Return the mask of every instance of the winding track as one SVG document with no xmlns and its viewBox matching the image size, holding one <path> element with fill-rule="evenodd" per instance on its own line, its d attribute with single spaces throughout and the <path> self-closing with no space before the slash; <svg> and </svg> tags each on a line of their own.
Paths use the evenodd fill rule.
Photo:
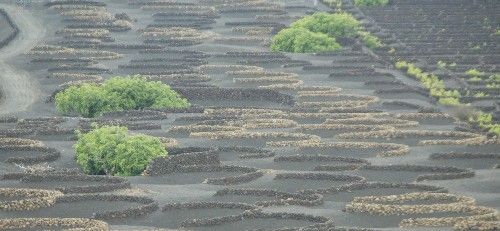
<svg viewBox="0 0 500 231">
<path fill-rule="evenodd" d="M 40 92 L 37 81 L 31 77 L 27 71 L 20 69 L 6 62 L 16 56 L 24 53 L 32 49 L 45 34 L 44 26 L 40 25 L 38 20 L 27 11 L 19 7 L 4 4 L 0 4 L 0 8 L 4 8 L 9 15 L 19 28 L 20 32 L 17 37 L 6 46 L 0 50 L 0 85 L 4 97 L 0 103 L 0 115 L 23 111 L 35 102 L 40 96 Z"/>
</svg>

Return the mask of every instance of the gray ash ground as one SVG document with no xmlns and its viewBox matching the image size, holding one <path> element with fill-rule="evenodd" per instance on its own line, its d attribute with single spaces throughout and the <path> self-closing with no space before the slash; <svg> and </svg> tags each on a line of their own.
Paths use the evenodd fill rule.
<svg viewBox="0 0 500 231">
<path fill-rule="evenodd" d="M 393 129 L 427 131 L 455 131 L 457 124 L 451 117 L 440 115 L 453 112 L 437 104 L 417 82 L 392 68 L 386 51 L 373 51 L 347 46 L 341 52 L 325 54 L 282 54 L 269 52 L 268 44 L 274 32 L 302 16 L 320 11 L 333 11 L 327 6 L 312 0 L 295 0 L 264 2 L 254 5 L 255 1 L 188 0 L 170 1 L 164 5 L 153 0 L 101 0 L 91 1 L 75 0 L 68 5 L 97 5 L 104 18 L 102 22 L 63 15 L 71 13 L 38 1 L 22 7 L 11 1 L 0 2 L 0 6 L 10 15 L 21 33 L 0 51 L 0 136 L 41 140 L 44 146 L 58 150 L 60 157 L 41 162 L 52 171 L 31 177 L 15 175 L 33 163 L 7 161 L 12 157 L 41 156 L 37 150 L 20 151 L 0 143 L 0 187 L 56 189 L 62 186 L 71 188 L 66 194 L 90 193 L 143 196 L 152 199 L 158 205 L 136 210 L 145 201 L 110 200 L 104 202 L 96 200 L 60 203 L 33 211 L 0 211 L 0 218 L 39 217 L 63 217 L 92 218 L 94 212 L 118 211 L 127 218 L 104 218 L 111 230 L 164 229 L 195 230 L 273 230 L 288 227 L 308 227 L 314 230 L 337 230 L 332 227 L 354 227 L 382 230 L 453 230 L 453 226 L 437 227 L 398 227 L 404 218 L 454 217 L 464 215 L 456 212 L 393 216 L 377 216 L 343 211 L 353 197 L 387 195 L 417 192 L 445 192 L 473 197 L 478 205 L 500 210 L 499 183 L 499 145 L 467 141 L 450 144 L 421 144 L 421 140 L 436 140 L 436 136 L 427 135 L 387 138 L 344 139 L 338 135 L 379 129 L 397 118 L 414 125 Z M 63 118 L 55 109 L 51 96 L 72 81 L 97 82 L 112 76 L 142 74 L 171 85 L 197 106 L 186 111 L 134 112 L 106 116 L 100 123 L 118 121 L 135 132 L 176 139 L 176 147 L 168 151 L 177 159 L 155 160 L 155 171 L 162 168 L 161 174 L 101 180 L 80 180 L 72 146 L 75 142 L 72 132 L 90 121 L 71 116 L 60 120 L 45 119 L 49 117 Z M 483 11 L 498 29 L 498 1 L 448 1 L 437 6 L 446 8 L 447 12 L 439 13 L 432 1 L 393 0 L 390 6 L 358 9 L 347 4 L 346 10 L 350 11 L 387 43 L 404 46 L 394 55 L 411 59 L 428 58 L 427 68 L 438 59 L 456 63 L 458 68 L 442 73 L 451 76 L 445 80 L 458 88 L 465 84 L 462 68 L 485 68 L 492 73 L 498 72 L 498 39 L 487 37 L 485 30 L 470 26 L 483 23 L 480 16 Z M 53 55 L 29 55 L 30 50 L 47 45 L 64 46 L 78 50 L 109 51 L 122 55 L 115 59 L 99 59 L 87 54 Z M 73 37 L 57 31 L 72 28 L 96 27 L 97 23 L 110 31 L 106 35 L 90 39 Z M 181 27 L 189 36 L 159 39 L 140 35 L 150 27 L 164 28 Z M 454 39 L 449 47 L 441 37 L 426 37 L 437 29 L 431 26 L 442 17 L 453 25 L 439 25 L 451 30 Z M 237 127 L 242 131 L 235 136 L 215 137 L 197 133 L 208 127 L 221 130 Z M 492 91 L 489 97 L 471 103 L 494 113 L 498 91 Z M 205 206 L 162 209 L 166 203 L 217 202 Z M 369 169 L 365 165 L 411 165 L 407 170 L 388 168 Z M 0 40 L 11 30 L 0 14 Z M 484 41 L 481 51 L 466 49 L 461 44 Z M 312 156 L 308 159 L 280 161 L 280 156 L 290 157 L 297 155 Z M 438 174 L 432 180 L 416 181 L 421 175 Z M 231 207 L 232 203 L 245 203 L 249 208 Z M 472 131 L 469 135 L 485 138 L 482 133 Z M 461 136 L 452 133 L 451 141 L 461 140 Z M 449 203 L 432 200 L 412 203 Z M 54 77 L 61 74 L 78 74 L 71 77 Z M 275 141 L 292 141 L 281 147 Z M 334 160 L 330 157 L 348 157 L 352 159 Z M 417 166 L 437 166 L 435 170 Z M 171 132 L 176 127 L 184 132 Z M 278 177 L 297 172 L 291 177 Z M 47 177 L 61 174 L 68 177 Z M 326 159 L 314 159 L 320 154 Z M 474 34 L 463 38 L 456 36 Z M 341 119 L 353 119 L 343 123 Z"/>
</svg>

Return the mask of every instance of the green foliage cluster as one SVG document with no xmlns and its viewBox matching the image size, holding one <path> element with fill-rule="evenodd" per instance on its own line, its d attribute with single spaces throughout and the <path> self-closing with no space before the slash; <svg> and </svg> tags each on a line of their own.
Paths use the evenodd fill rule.
<svg viewBox="0 0 500 231">
<path fill-rule="evenodd" d="M 419 68 L 412 64 L 404 61 L 398 61 L 394 66 L 398 69 L 406 69 L 408 75 L 412 76 L 419 80 L 425 88 L 429 90 L 430 94 L 438 99 L 441 104 L 448 105 L 460 105 L 459 97 L 461 97 L 460 93 L 456 90 L 446 90 L 444 83 L 437 75 L 425 72 Z"/>
<path fill-rule="evenodd" d="M 487 84 L 486 87 L 489 88 L 500 88 L 500 74 L 492 74 L 494 75 L 490 75 L 486 80 Z"/>
<path fill-rule="evenodd" d="M 326 34 L 313 32 L 303 28 L 293 28 L 288 28 L 281 31 L 275 36 L 273 37 L 273 41 L 271 47 L 271 51 L 284 51 L 298 53 L 321 52 L 329 51 L 333 51 L 337 50 L 341 48 L 340 44 L 338 44 L 334 38 L 330 37 Z"/>
<path fill-rule="evenodd" d="M 485 81 L 486 83 L 486 87 L 491 89 L 496 88 L 500 88 L 500 74 L 493 74 L 489 76 L 484 72 L 480 71 L 476 69 L 470 69 L 465 72 L 466 75 L 470 77 L 468 81 L 476 82 Z"/>
<path fill-rule="evenodd" d="M 138 175 L 142 173 L 148 164 L 153 158 L 167 155 L 167 151 L 159 139 L 155 137 L 144 135 L 129 135 L 126 127 L 110 126 L 104 126 L 83 134 L 78 132 L 78 140 L 74 147 L 76 152 L 77 163 L 82 167 L 85 173 L 90 174 L 101 175 L 105 174 L 127 176 Z"/>
<path fill-rule="evenodd" d="M 470 123 L 476 124 L 480 127 L 484 129 L 486 129 L 490 132 L 497 135 L 498 136 L 500 136 L 500 124 L 494 123 L 492 114 L 486 113 L 480 111 L 475 113 L 468 118 Z"/>
<path fill-rule="evenodd" d="M 333 51 L 341 48 L 340 44 L 337 43 L 337 39 L 344 38 L 358 38 L 364 42 L 369 48 L 376 48 L 383 45 L 378 38 L 365 31 L 363 31 L 359 21 L 354 18 L 351 14 L 345 13 L 336 13 L 332 14 L 323 12 L 319 12 L 309 16 L 304 17 L 292 23 L 290 27 L 281 31 L 272 38 L 271 51 L 278 51 L 302 53 L 328 51 Z"/>
<path fill-rule="evenodd" d="M 354 0 L 355 5 L 358 6 L 380 6 L 387 5 L 389 2 L 389 0 Z"/>
<path fill-rule="evenodd" d="M 72 86 L 63 91 L 58 93 L 55 97 L 56 108 L 60 112 L 66 114 L 77 114 L 86 117 L 94 117 L 106 112 L 132 109 L 155 108 L 184 108 L 190 106 L 189 102 L 181 97 L 167 85 L 160 82 L 150 82 L 139 76 L 131 77 L 115 77 L 108 80 L 100 85 L 88 83 L 78 86 Z"/>
<path fill-rule="evenodd" d="M 465 74 L 471 77 L 481 77 L 485 76 L 485 73 L 480 71 L 476 69 L 470 69 L 466 71 Z"/>
<path fill-rule="evenodd" d="M 379 38 L 374 36 L 368 32 L 362 31 L 361 30 L 358 34 L 363 42 L 367 47 L 372 49 L 382 47 L 383 45 Z"/>
<path fill-rule="evenodd" d="M 441 60 L 440 59 L 437 63 L 437 65 L 439 69 L 443 69 L 443 70 L 445 69 L 452 68 L 456 67 L 457 64 L 455 62 L 451 63 L 449 63 L 449 64 Z"/>
<path fill-rule="evenodd" d="M 474 97 L 479 98 L 486 97 L 490 95 L 484 92 L 478 92 L 474 94 Z"/>
<path fill-rule="evenodd" d="M 312 15 L 304 17 L 292 23 L 290 27 L 299 27 L 307 29 L 313 32 L 317 32 L 329 35 L 336 38 L 345 37 L 355 37 L 360 29 L 361 29 L 359 21 L 352 16 L 351 14 L 347 13 L 336 13 L 332 14 L 324 12 L 319 12 Z"/>
</svg>

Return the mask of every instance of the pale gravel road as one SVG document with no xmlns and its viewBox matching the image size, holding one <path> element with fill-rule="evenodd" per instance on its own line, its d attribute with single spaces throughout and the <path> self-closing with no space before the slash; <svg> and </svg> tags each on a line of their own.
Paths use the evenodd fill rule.
<svg viewBox="0 0 500 231">
<path fill-rule="evenodd" d="M 19 7 L 5 4 L 0 4 L 0 8 L 6 9 L 6 11 L 19 28 L 20 32 L 17 37 L 6 46 L 0 49 L 0 84 L 4 97 L 0 103 L 0 115 L 9 114 L 25 110 L 40 98 L 40 90 L 39 85 L 36 79 L 32 78 L 28 72 L 24 70 L 7 63 L 11 59 L 16 56 L 27 52 L 34 47 L 45 34 L 45 29 L 35 17 L 29 12 Z"/>
</svg>

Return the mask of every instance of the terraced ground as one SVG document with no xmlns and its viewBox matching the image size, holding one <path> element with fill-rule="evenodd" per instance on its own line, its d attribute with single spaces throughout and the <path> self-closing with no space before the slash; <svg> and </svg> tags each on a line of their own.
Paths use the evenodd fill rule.
<svg viewBox="0 0 500 231">
<path fill-rule="evenodd" d="M 369 18 L 380 29 L 380 33 L 389 35 L 399 43 L 401 49 L 396 49 L 394 53 L 389 55 L 393 58 L 415 62 L 425 70 L 437 73 L 445 81 L 447 88 L 460 90 L 461 95 L 461 102 L 471 104 L 478 108 L 494 114 L 498 119 L 498 98 L 499 90 L 497 77 L 499 72 L 498 67 L 499 51 L 498 20 L 499 22 L 498 7 L 490 2 L 478 2 L 472 3 L 468 1 L 398 1 L 388 7 L 368 8 L 361 8 L 362 14 Z M 387 56 L 387 52 L 379 52 L 383 56 Z M 477 70 L 471 73 L 470 70 Z"/>
<path fill-rule="evenodd" d="M 466 70 L 477 69 L 488 75 L 497 73 L 498 57 L 498 1 L 428 1 L 394 0 L 387 6 L 359 9 L 346 0 L 341 8 L 357 17 L 369 31 L 381 38 L 389 46 L 373 51 L 365 47 L 349 46 L 336 53 L 304 54 L 274 53 L 267 48 L 272 35 L 298 18 L 315 12 L 336 10 L 324 4 L 309 0 L 265 1 L 243 0 L 129 0 L 69 0 L 33 2 L 27 6 L 0 3 L 19 28 L 20 34 L 0 50 L 0 71 L 0 81 L 6 96 L 0 105 L 0 229 L 29 230 L 72 228 L 87 230 L 147 230 L 168 229 L 191 230 L 474 230 L 498 230 L 500 145 L 498 138 L 458 121 L 454 109 L 440 105 L 419 82 L 392 67 L 396 58 L 408 60 L 445 78 L 446 87 L 464 91 L 461 99 L 498 116 L 498 88 L 486 87 L 487 80 L 467 81 Z M 94 119 L 61 116 L 55 109 L 53 95 L 66 87 L 84 82 L 100 82 L 113 76 L 136 74 L 169 84 L 193 104 L 190 108 L 179 110 L 152 109 L 109 113 Z M 162 137 L 170 157 L 154 159 L 141 177 L 84 176 L 74 158 L 75 130 L 89 130 L 92 123 L 127 126 L 132 132 Z M 488 97 L 467 97 L 467 88 L 470 92 L 487 91 Z"/>
</svg>

